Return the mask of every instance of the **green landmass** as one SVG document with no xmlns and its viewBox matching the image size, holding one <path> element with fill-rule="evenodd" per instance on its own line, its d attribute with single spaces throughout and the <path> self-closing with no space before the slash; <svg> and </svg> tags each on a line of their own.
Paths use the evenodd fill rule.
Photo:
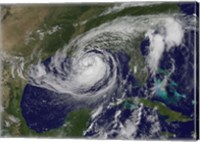
<svg viewBox="0 0 200 142">
<path fill-rule="evenodd" d="M 163 116 L 167 116 L 166 122 L 185 122 L 193 120 L 188 116 L 184 115 L 179 112 L 174 111 L 167 107 L 164 103 L 156 101 L 152 101 L 144 98 L 136 98 L 138 99 L 132 98 L 128 98 L 125 100 L 128 100 L 130 104 L 131 101 L 133 104 L 137 104 L 142 103 L 143 105 L 152 109 L 155 108 L 157 108 L 157 112 L 161 115 Z"/>
<path fill-rule="evenodd" d="M 164 3 L 160 4 L 147 6 L 139 6 L 127 8 L 119 12 L 115 13 L 111 13 L 107 15 L 99 17 L 97 17 L 93 19 L 86 23 L 86 26 L 85 31 L 86 31 L 94 27 L 96 27 L 103 23 L 110 21 L 118 17 L 127 16 L 136 16 L 145 15 L 158 14 L 163 13 L 178 12 L 180 10 L 176 3 Z"/>
<path fill-rule="evenodd" d="M 161 135 L 166 137 L 168 138 L 172 138 L 176 135 L 175 134 L 168 132 L 161 132 Z"/>
<path fill-rule="evenodd" d="M 125 48 L 126 51 L 131 58 L 129 62 L 129 66 L 132 70 L 134 77 L 137 79 L 138 83 L 136 87 L 138 86 L 142 86 L 146 81 L 148 76 L 148 74 L 147 70 L 144 69 L 146 65 L 145 62 L 145 57 L 144 59 L 141 53 L 140 46 L 140 45 L 142 41 L 144 38 L 144 34 L 135 39 L 134 43 L 133 48 Z M 137 70 L 135 73 L 134 71 L 136 67 L 137 69 Z"/>
</svg>

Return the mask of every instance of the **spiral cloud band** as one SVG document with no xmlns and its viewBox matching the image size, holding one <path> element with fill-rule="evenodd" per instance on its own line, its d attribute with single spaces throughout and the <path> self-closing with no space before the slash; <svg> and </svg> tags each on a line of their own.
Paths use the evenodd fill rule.
<svg viewBox="0 0 200 142">
<path fill-rule="evenodd" d="M 103 87 L 97 92 L 112 88 L 115 84 L 117 73 L 118 61 L 114 58 L 112 54 L 105 50 L 110 49 L 114 51 L 124 49 L 128 46 L 130 46 L 134 43 L 134 39 L 141 33 L 146 32 L 146 36 L 150 38 L 151 42 L 149 55 L 147 61 L 152 72 L 156 72 L 155 71 L 159 63 L 160 56 L 167 47 L 167 51 L 168 50 L 175 45 L 179 45 L 182 39 L 184 30 L 181 25 L 182 23 L 167 15 L 162 15 L 158 16 L 146 17 L 144 16 L 139 18 L 135 17 L 127 17 L 119 18 L 109 23 L 104 24 L 78 37 L 74 40 L 61 51 L 57 51 L 57 52 L 50 60 L 47 67 L 44 65 L 45 63 L 40 62 L 36 65 L 32 67 L 29 74 L 30 78 L 30 84 L 43 87 L 63 93 L 69 93 L 75 95 L 85 94 L 90 95 L 88 91 L 94 86 L 107 82 L 107 85 Z M 149 31 L 149 29 L 153 29 L 159 25 L 166 33 L 155 34 Z M 181 34 L 176 38 L 170 36 L 170 30 L 176 29 L 177 34 Z M 67 54 L 69 50 L 73 50 L 72 56 L 71 54 L 68 58 Z M 165 24 L 163 28 L 162 22 L 171 23 L 169 24 Z"/>
</svg>

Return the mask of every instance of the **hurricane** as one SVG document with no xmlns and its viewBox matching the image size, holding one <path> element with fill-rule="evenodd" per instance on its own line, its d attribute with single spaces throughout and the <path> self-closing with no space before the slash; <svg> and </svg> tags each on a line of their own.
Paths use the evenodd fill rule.
<svg viewBox="0 0 200 142">
<path fill-rule="evenodd" d="M 70 101 L 76 102 L 74 108 L 83 107 L 92 107 L 102 103 L 105 105 L 112 99 L 120 98 L 124 94 L 126 89 L 125 85 L 130 77 L 133 72 L 131 69 L 128 69 L 129 74 L 124 75 L 124 65 L 128 66 L 129 59 L 125 56 L 126 52 L 125 49 L 135 48 L 133 46 L 136 39 L 141 33 L 146 33 L 145 35 L 151 40 L 151 44 L 149 48 L 149 53 L 146 58 L 146 63 L 149 68 L 144 68 L 145 72 L 149 72 L 150 74 L 154 75 L 164 50 L 168 50 L 175 45 L 180 45 L 182 40 L 184 30 L 182 25 L 184 21 L 180 21 L 183 19 L 178 19 L 178 16 L 174 17 L 169 15 L 160 15 L 156 16 L 125 17 L 119 18 L 108 23 L 106 23 L 79 36 L 73 40 L 61 50 L 57 51 L 54 56 L 48 58 L 47 60 L 38 62 L 36 65 L 32 65 L 28 74 L 28 84 L 36 87 L 43 88 L 58 93 L 63 94 L 56 97 L 66 100 L 65 105 L 71 106 Z M 181 35 L 176 38 L 170 34 L 174 29 Z M 29 109 L 33 109 L 30 104 L 22 110 L 25 113 L 29 113 Z M 25 95 L 22 101 L 22 106 L 27 103 Z M 157 26 L 160 27 L 156 34 Z M 135 63 L 137 67 L 137 60 L 134 60 Z M 38 117 L 36 113 L 34 117 Z M 26 94 L 26 88 L 24 93 Z"/>
<path fill-rule="evenodd" d="M 191 104 L 185 103 L 192 100 L 191 94 L 194 92 L 193 74 L 194 68 L 192 58 L 194 54 L 194 45 L 190 43 L 191 49 L 188 48 L 188 40 L 191 40 L 191 36 L 196 29 L 196 15 L 188 15 L 178 12 L 166 13 L 137 15 L 122 15 L 102 23 L 76 35 L 75 33 L 67 43 L 46 58 L 40 56 L 44 51 L 42 48 L 31 57 L 34 62 L 27 61 L 22 57 L 12 57 L 2 53 L 2 58 L 14 61 L 11 66 L 13 79 L 17 73 L 20 78 L 26 82 L 24 89 L 23 87 L 22 97 L 20 104 L 22 115 L 29 129 L 41 134 L 71 125 L 65 122 L 69 119 L 70 114 L 79 109 L 89 109 L 91 111 L 87 126 L 82 135 L 87 138 L 96 138 L 105 139 L 109 138 L 128 139 L 137 138 L 148 139 L 160 137 L 161 131 L 167 131 L 172 128 L 178 131 L 184 126 L 176 127 L 175 124 L 179 120 L 181 124 L 186 121 L 190 121 L 193 117 Z M 139 5 L 131 5 L 125 4 L 113 8 L 109 8 L 96 16 L 100 18 L 107 15 L 119 12 L 124 9 Z M 87 24 L 87 22 L 94 17 L 90 17 L 88 21 L 82 21 L 73 25 L 74 26 Z M 182 104 L 186 108 L 179 108 Z M 177 133 L 177 137 L 182 137 L 182 132 L 179 136 Z M 63 29 L 58 26 L 57 30 Z M 146 127 L 141 124 L 146 123 Z M 179 86 L 187 86 L 185 88 Z M 180 116 L 180 120 L 176 116 Z M 151 3 L 146 4 L 151 6 Z"/>
</svg>

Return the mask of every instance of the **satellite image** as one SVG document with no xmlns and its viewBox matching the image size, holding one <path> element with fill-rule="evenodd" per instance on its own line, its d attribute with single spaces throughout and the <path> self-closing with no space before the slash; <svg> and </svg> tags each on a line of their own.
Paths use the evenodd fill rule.
<svg viewBox="0 0 200 142">
<path fill-rule="evenodd" d="M 0 131 L 1 137 L 64 138 L 101 139 L 154 140 L 175 140 L 180 139 L 193 140 L 198 139 L 198 89 L 199 56 L 198 41 L 199 36 L 198 29 L 199 20 L 198 3 L 194 2 L 158 2 L 96 3 L 78 3 L 48 4 L 4 4 L 0 5 L 1 22 L 0 27 L 1 36 L 0 45 L 0 108 L 1 116 Z"/>
</svg>

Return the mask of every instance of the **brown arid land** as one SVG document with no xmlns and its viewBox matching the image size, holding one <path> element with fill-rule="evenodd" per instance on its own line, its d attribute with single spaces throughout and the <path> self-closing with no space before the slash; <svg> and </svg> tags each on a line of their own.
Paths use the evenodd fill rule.
<svg viewBox="0 0 200 142">
<path fill-rule="evenodd" d="M 27 33 L 33 31 L 37 29 L 39 25 L 43 22 L 45 16 L 47 16 L 48 12 L 48 8 L 44 8 L 44 6 L 34 5 L 36 6 L 18 5 L 3 5 L 1 14 L 2 13 L 1 17 L 2 23 L 2 34 L 3 50 L 7 51 L 8 52 L 18 47 L 18 45 L 24 42 L 24 38 Z"/>
</svg>

